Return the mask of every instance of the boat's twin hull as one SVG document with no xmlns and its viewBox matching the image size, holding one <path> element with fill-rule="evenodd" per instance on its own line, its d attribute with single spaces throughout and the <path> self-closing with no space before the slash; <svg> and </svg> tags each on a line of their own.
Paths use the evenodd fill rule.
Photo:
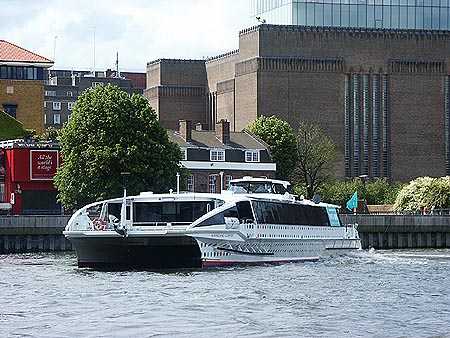
<svg viewBox="0 0 450 338">
<path fill-rule="evenodd" d="M 106 269 L 110 270 L 121 269 L 160 269 L 183 268 L 197 268 L 202 266 L 200 252 L 196 241 L 191 238 L 186 236 L 160 237 L 71 237 L 70 239 L 76 251 L 79 267 L 87 267 L 95 269 Z"/>
<path fill-rule="evenodd" d="M 345 253 L 359 248 L 359 241 L 345 240 L 353 245 L 333 249 L 326 246 L 324 241 L 312 241 L 308 244 L 301 241 L 288 241 L 283 245 L 276 245 L 281 249 L 274 252 L 253 250 L 249 250 L 249 247 L 242 246 L 242 250 L 231 249 L 225 245 L 209 245 L 186 235 L 164 236 L 149 237 L 89 236 L 69 237 L 76 251 L 79 267 L 114 270 L 119 269 L 160 269 L 193 268 L 234 265 L 278 264 L 291 262 L 314 261 L 333 252 Z M 257 247 L 266 247 L 266 243 Z"/>
</svg>

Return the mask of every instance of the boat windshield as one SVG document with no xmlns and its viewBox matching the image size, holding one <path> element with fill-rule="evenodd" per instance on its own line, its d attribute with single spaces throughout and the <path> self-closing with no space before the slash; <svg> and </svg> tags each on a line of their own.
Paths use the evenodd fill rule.
<svg viewBox="0 0 450 338">
<path fill-rule="evenodd" d="M 289 187 L 285 188 L 282 184 L 278 183 L 266 182 L 262 182 L 255 181 L 253 182 L 231 182 L 230 186 L 228 190 L 229 190 L 237 194 L 264 193 L 273 194 L 284 194 L 289 191 Z"/>
</svg>

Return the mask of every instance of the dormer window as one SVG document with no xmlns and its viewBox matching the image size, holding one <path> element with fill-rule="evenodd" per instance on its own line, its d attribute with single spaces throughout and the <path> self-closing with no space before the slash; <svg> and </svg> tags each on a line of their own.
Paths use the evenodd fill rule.
<svg viewBox="0 0 450 338">
<path fill-rule="evenodd" d="M 260 162 L 260 154 L 259 150 L 246 150 L 245 153 L 245 162 Z"/>
<path fill-rule="evenodd" d="M 210 161 L 225 161 L 225 150 L 221 149 L 212 149 L 214 150 L 210 150 Z"/>
</svg>

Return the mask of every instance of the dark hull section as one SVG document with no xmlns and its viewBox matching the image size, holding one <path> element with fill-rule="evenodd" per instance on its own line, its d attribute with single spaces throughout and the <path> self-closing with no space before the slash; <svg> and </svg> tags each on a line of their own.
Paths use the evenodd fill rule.
<svg viewBox="0 0 450 338">
<path fill-rule="evenodd" d="M 103 238 L 99 237 L 95 238 L 69 238 L 76 251 L 79 267 L 87 267 L 100 270 L 147 269 L 198 268 L 202 266 L 200 250 L 195 240 L 186 236 L 168 237 L 151 237 Z"/>
</svg>

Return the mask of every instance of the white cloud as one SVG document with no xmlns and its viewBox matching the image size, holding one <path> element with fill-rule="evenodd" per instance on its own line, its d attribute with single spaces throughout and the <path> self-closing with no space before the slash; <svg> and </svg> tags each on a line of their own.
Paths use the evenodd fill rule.
<svg viewBox="0 0 450 338">
<path fill-rule="evenodd" d="M 27 1 L 18 1 L 0 0 L 0 38 L 12 42 L 49 58 L 53 58 L 54 37 L 56 36 L 56 59 L 55 68 L 91 69 L 93 62 L 93 34 L 95 26 L 96 46 L 96 69 L 104 69 L 114 67 L 115 57 L 118 50 L 122 69 L 144 71 L 147 62 L 159 58 L 200 58 L 220 54 L 238 47 L 238 31 L 249 25 L 249 0 L 150 0 L 109 1 L 105 0 L 82 0 L 70 2 L 61 0 Z"/>
</svg>

